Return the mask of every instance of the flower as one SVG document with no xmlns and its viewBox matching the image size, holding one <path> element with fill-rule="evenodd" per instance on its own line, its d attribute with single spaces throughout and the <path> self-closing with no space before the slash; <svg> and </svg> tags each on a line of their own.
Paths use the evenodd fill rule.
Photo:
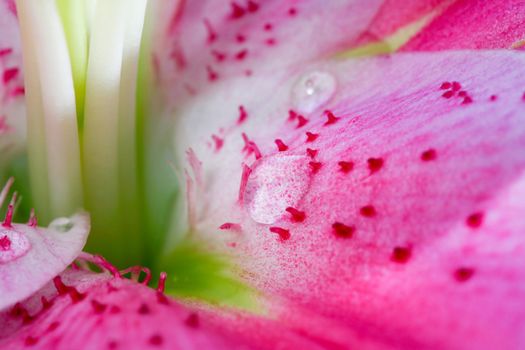
<svg viewBox="0 0 525 350">
<path fill-rule="evenodd" d="M 7 348 L 283 348 L 287 349 L 408 348 L 470 349 L 519 348 L 525 343 L 523 230 L 525 146 L 522 26 L 525 10 L 519 1 L 405 1 L 402 8 L 395 1 L 169 1 L 147 5 L 144 1 L 98 2 L 93 13 L 64 0 L 59 2 L 18 1 L 24 49 L 25 100 L 22 96 L 19 51 L 17 33 L 1 39 L 11 41 L 4 52 L 4 128 L 5 170 L 22 180 L 16 191 L 34 196 L 19 208 L 34 205 L 45 224 L 55 216 L 70 215 L 81 205 L 90 212 L 92 225 L 87 250 L 105 257 L 80 252 L 90 229 L 86 214 L 54 220 L 47 229 L 37 228 L 34 215 L 26 226 L 11 224 L 16 198 L 11 201 L 0 235 L 1 318 L 0 345 Z M 16 115 L 24 102 L 28 109 L 29 172 L 24 166 Z M 128 263 L 149 265 L 159 276 L 157 290 L 146 286 L 153 277 L 149 269 L 139 266 L 118 270 Z M 143 13 L 147 12 L 142 55 L 137 57 Z M 14 31 L 16 17 L 4 10 L 2 20 Z M 13 183 L 9 180 L 0 197 L 4 202 Z M 28 172 L 33 190 L 26 189 Z"/>
</svg>

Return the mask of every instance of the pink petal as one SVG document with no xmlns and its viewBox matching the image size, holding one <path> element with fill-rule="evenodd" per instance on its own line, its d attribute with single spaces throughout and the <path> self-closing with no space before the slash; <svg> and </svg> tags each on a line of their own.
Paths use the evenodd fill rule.
<svg viewBox="0 0 525 350">
<path fill-rule="evenodd" d="M 315 97 L 326 93 L 326 73 L 336 79 L 338 89 L 312 109 L 311 101 L 294 100 L 295 90 L 304 88 L 300 73 L 276 70 L 271 79 L 259 78 L 249 83 L 239 80 L 218 86 L 212 95 L 194 97 L 189 103 L 179 106 L 177 142 L 181 166 L 186 168 L 184 150 L 190 147 L 201 162 L 199 178 L 206 180 L 194 193 L 194 232 L 209 244 L 239 255 L 248 280 L 270 295 L 282 296 L 291 304 L 347 326 L 347 339 L 359 347 L 360 340 L 401 348 L 519 348 L 525 344 L 525 277 L 524 194 L 525 148 L 524 56 L 512 51 L 464 52 L 432 54 L 402 54 L 378 58 L 325 63 L 303 68 L 306 75 L 317 74 Z M 222 132 L 224 143 L 219 151 L 210 144 L 210 136 Z M 217 229 L 230 221 L 240 225 L 242 232 Z M 248 117 L 239 127 L 237 107 L 243 105 Z M 323 327 L 315 323 L 306 328 L 312 334 L 323 334 Z M 263 157 L 247 151 L 247 140 L 256 145 Z M 287 207 L 304 213 L 304 220 L 296 220 Z M 274 140 L 281 139 L 289 148 L 281 153 Z M 280 317 L 294 319 L 293 312 L 284 311 Z M 313 159 L 307 148 L 318 150 Z M 313 140 L 305 132 L 320 135 Z M 297 323 L 309 324 L 306 316 Z"/>
<path fill-rule="evenodd" d="M 90 272 L 68 270 L 32 297 L 8 311 L 0 315 L 3 327 L 0 331 L 0 348 L 62 349 L 230 349 L 243 348 L 252 349 L 287 348 L 322 349 L 315 342 L 305 339 L 273 321 L 223 310 L 219 313 L 207 307 L 186 306 L 168 298 L 163 294 L 138 283 L 125 279 L 112 277 L 107 274 L 95 274 Z"/>
<path fill-rule="evenodd" d="M 156 52 L 160 79 L 166 80 L 165 84 L 181 83 L 171 87 L 171 94 L 183 97 L 201 92 L 206 88 L 231 77 L 241 77 L 249 82 L 253 82 L 252 77 L 271 74 L 274 69 L 304 62 L 320 56 L 325 57 L 340 51 L 356 39 L 364 31 L 382 3 L 380 0 L 358 1 L 319 1 L 315 0 L 299 1 L 288 0 L 254 1 L 184 1 L 168 22 L 165 35 Z M 168 11 L 162 7 L 162 12 Z"/>
<path fill-rule="evenodd" d="M 66 268 L 80 253 L 86 241 L 89 230 L 89 219 L 87 214 L 78 214 L 70 218 L 59 218 L 50 223 L 48 228 L 37 227 L 36 217 L 32 214 L 28 224 L 12 224 L 13 209 L 16 196 L 8 206 L 6 217 L 0 227 L 0 311 L 26 298 L 34 293 L 55 276 Z M 10 179 L 4 187 L 0 194 L 0 208 L 4 203 L 14 179 Z"/>
</svg>

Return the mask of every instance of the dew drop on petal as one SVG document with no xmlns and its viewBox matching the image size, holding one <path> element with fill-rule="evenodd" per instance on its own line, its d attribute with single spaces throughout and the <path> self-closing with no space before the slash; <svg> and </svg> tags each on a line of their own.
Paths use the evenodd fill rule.
<svg viewBox="0 0 525 350">
<path fill-rule="evenodd" d="M 331 99 L 335 93 L 337 88 L 337 82 L 333 75 L 322 71 L 313 71 L 305 74 L 299 78 L 292 88 L 292 102 L 294 109 L 295 109 L 302 113 L 310 113 L 326 104 Z"/>
<path fill-rule="evenodd" d="M 54 220 L 50 223 L 49 228 L 61 232 L 66 232 L 70 231 L 73 227 L 74 225 L 72 221 L 68 218 L 62 217 L 64 218 L 58 218 Z"/>
<path fill-rule="evenodd" d="M 1 228 L 0 231 L 0 264 L 8 263 L 24 255 L 28 252 L 31 247 L 29 240 L 22 234 L 11 229 Z"/>
<path fill-rule="evenodd" d="M 244 195 L 244 202 L 245 208 L 253 220 L 262 224 L 272 224 L 282 217 L 287 215 L 286 208 L 291 207 L 296 207 L 309 188 L 311 179 L 311 171 L 309 165 L 309 158 L 306 156 L 288 155 L 273 155 L 275 156 L 261 159 L 259 163 L 255 165 L 247 184 Z"/>
</svg>

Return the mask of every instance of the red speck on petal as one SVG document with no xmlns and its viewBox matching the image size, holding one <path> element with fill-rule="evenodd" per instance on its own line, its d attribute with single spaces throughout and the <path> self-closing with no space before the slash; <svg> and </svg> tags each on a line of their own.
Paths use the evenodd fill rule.
<svg viewBox="0 0 525 350">
<path fill-rule="evenodd" d="M 302 222 L 305 220 L 306 216 L 304 211 L 300 211 L 292 207 L 288 207 L 287 206 L 286 211 L 291 214 L 292 218 L 293 221 L 298 222 Z"/>
<path fill-rule="evenodd" d="M 452 90 L 455 91 L 459 91 L 461 88 L 461 84 L 459 82 L 455 81 L 453 82 L 452 83 Z"/>
<path fill-rule="evenodd" d="M 264 30 L 266 31 L 270 31 L 274 28 L 273 27 L 271 23 L 266 23 L 264 26 Z"/>
<path fill-rule="evenodd" d="M 251 0 L 249 0 L 247 4 L 247 10 L 252 13 L 258 11 L 259 7 L 259 4 Z"/>
<path fill-rule="evenodd" d="M 497 95 L 491 95 L 489 99 L 491 100 L 489 101 L 496 101 L 498 97 Z"/>
<path fill-rule="evenodd" d="M 246 11 L 246 10 L 236 3 L 232 1 L 231 6 L 231 11 L 230 18 L 233 19 L 238 19 L 244 16 Z"/>
<path fill-rule="evenodd" d="M 162 336 L 158 334 L 154 334 L 149 338 L 149 342 L 150 344 L 155 346 L 159 346 L 163 344 L 164 340 Z"/>
<path fill-rule="evenodd" d="M 208 39 L 207 37 L 208 43 L 210 43 L 214 42 L 217 38 L 217 34 L 208 19 L 204 19 L 204 23 L 207 31 L 208 33 Z"/>
<path fill-rule="evenodd" d="M 330 125 L 336 123 L 339 118 L 334 115 L 331 111 L 327 110 L 323 113 L 326 115 L 327 119 L 327 120 L 324 124 L 325 126 Z"/>
<path fill-rule="evenodd" d="M 288 115 L 288 121 L 292 121 L 296 119 L 298 115 L 295 111 L 291 110 L 289 110 L 288 113 L 289 117 Z"/>
<path fill-rule="evenodd" d="M 3 73 L 3 80 L 4 84 L 6 84 L 8 83 L 15 78 L 16 78 L 19 73 L 19 69 L 17 68 L 8 68 L 10 69 L 6 69 Z"/>
<path fill-rule="evenodd" d="M 242 50 L 235 54 L 235 58 L 238 60 L 242 60 L 247 56 L 248 52 L 249 51 L 245 49 L 243 50 Z"/>
<path fill-rule="evenodd" d="M 442 97 L 447 98 L 447 99 L 453 97 L 455 94 L 456 93 L 452 90 L 451 90 L 444 92 L 442 95 Z"/>
<path fill-rule="evenodd" d="M 372 205 L 368 205 L 363 207 L 360 209 L 360 214 L 365 217 L 372 217 L 376 216 L 377 213 L 375 209 Z"/>
<path fill-rule="evenodd" d="M 305 118 L 305 117 L 301 115 L 297 115 L 298 123 L 297 128 L 300 128 L 307 124 L 309 120 Z"/>
<path fill-rule="evenodd" d="M 312 142 L 316 140 L 319 136 L 319 134 L 312 133 L 310 132 L 306 132 L 306 136 L 307 136 L 306 142 Z"/>
<path fill-rule="evenodd" d="M 143 303 L 142 303 L 137 312 L 142 315 L 147 315 L 151 313 L 151 311 L 148 305 Z"/>
<path fill-rule="evenodd" d="M 277 144 L 278 150 L 279 152 L 283 152 L 287 150 L 288 150 L 288 146 L 280 139 L 276 139 L 275 142 L 276 146 Z"/>
<path fill-rule="evenodd" d="M 270 38 L 265 41 L 268 46 L 272 46 L 276 44 L 276 40 L 274 38 Z"/>
<path fill-rule="evenodd" d="M 241 231 L 242 228 L 240 224 L 228 222 L 227 222 L 225 223 L 224 223 L 220 226 L 219 227 L 220 230 L 228 230 L 237 231 Z"/>
<path fill-rule="evenodd" d="M 5 234 L 4 236 L 0 238 L 0 250 L 5 251 L 10 250 L 11 246 L 11 241 Z"/>
<path fill-rule="evenodd" d="M 193 328 L 198 328 L 200 323 L 199 320 L 198 314 L 194 313 L 191 313 L 187 318 L 185 321 L 185 323 L 188 327 Z"/>
<path fill-rule="evenodd" d="M 440 87 L 440 89 L 445 90 L 446 90 L 450 89 L 452 85 L 451 84 L 450 82 L 443 82 Z"/>
<path fill-rule="evenodd" d="M 45 296 L 42 296 L 41 299 L 42 309 L 45 310 L 50 309 L 53 304 L 53 302 L 48 300 L 47 299 Z"/>
<path fill-rule="evenodd" d="M 210 81 L 214 81 L 218 79 L 218 73 L 215 71 L 209 66 L 206 67 L 208 75 L 208 80 Z"/>
<path fill-rule="evenodd" d="M 469 96 L 465 96 L 462 102 L 462 104 L 469 104 L 473 102 L 473 99 Z"/>
<path fill-rule="evenodd" d="M 0 57 L 1 57 L 11 54 L 13 51 L 13 49 L 11 48 L 4 48 L 0 49 Z"/>
<path fill-rule="evenodd" d="M 477 213 L 473 213 L 467 217 L 466 222 L 467 225 L 472 228 L 478 228 L 482 225 L 483 219 L 483 213 L 479 212 L 475 212 Z"/>
<path fill-rule="evenodd" d="M 236 41 L 240 43 L 242 43 L 246 41 L 246 37 L 245 36 L 241 34 L 237 34 L 236 37 Z"/>
<path fill-rule="evenodd" d="M 270 232 L 278 234 L 281 240 L 284 241 L 289 239 L 290 237 L 290 231 L 286 229 L 279 227 L 271 227 L 269 228 Z"/>
<path fill-rule="evenodd" d="M 107 306 L 107 305 L 101 303 L 96 300 L 91 300 L 91 305 L 96 315 L 97 314 L 101 314 L 106 310 Z"/>
<path fill-rule="evenodd" d="M 339 161 L 338 164 L 340 168 L 340 172 L 341 171 L 344 173 L 348 173 L 353 170 L 354 166 L 354 164 L 353 162 L 345 161 Z"/>
<path fill-rule="evenodd" d="M 464 97 L 468 95 L 466 91 L 462 90 L 458 92 L 458 96 L 460 97 Z"/>
<path fill-rule="evenodd" d="M 25 339 L 24 344 L 26 346 L 33 346 L 37 344 L 38 342 L 38 338 L 36 337 L 31 336 L 27 336 Z"/>
<path fill-rule="evenodd" d="M 431 161 L 436 159 L 437 157 L 437 152 L 433 149 L 429 149 L 423 152 L 422 153 L 420 157 L 422 161 Z"/>
<path fill-rule="evenodd" d="M 224 141 L 223 139 L 215 135 L 212 135 L 212 138 L 214 142 L 216 152 L 217 151 L 218 151 L 223 147 Z"/>
<path fill-rule="evenodd" d="M 367 160 L 368 166 L 368 167 L 371 173 L 374 173 L 378 171 L 383 167 L 384 163 L 383 159 L 381 158 L 370 158 Z"/>
<path fill-rule="evenodd" d="M 336 222 L 332 224 L 333 231 L 336 236 L 342 238 L 350 238 L 352 237 L 355 230 L 355 226 L 348 226 L 344 224 L 339 222 Z"/>
<path fill-rule="evenodd" d="M 465 282 L 469 280 L 473 275 L 475 271 L 471 268 L 467 267 L 460 267 L 454 271 L 454 277 L 456 281 L 461 282 Z"/>
<path fill-rule="evenodd" d="M 242 203 L 244 196 L 245 189 L 249 179 L 250 173 L 251 175 L 252 170 L 248 165 L 244 164 L 243 165 L 243 170 L 242 172 L 238 198 L 240 203 Z"/>
<path fill-rule="evenodd" d="M 248 136 L 244 133 L 242 133 L 242 137 L 245 143 L 243 150 L 244 153 L 244 151 L 249 155 L 254 152 L 256 160 L 257 159 L 261 159 L 262 155 L 257 145 L 253 141 L 249 140 Z"/>
<path fill-rule="evenodd" d="M 322 163 L 320 162 L 315 162 L 311 161 L 313 162 L 309 162 L 309 165 L 311 169 L 314 174 L 318 172 L 321 168 L 322 167 Z"/>
<path fill-rule="evenodd" d="M 391 257 L 390 256 L 391 261 L 398 263 L 406 263 L 411 257 L 412 253 L 411 248 L 407 247 L 395 247 L 392 252 Z"/>
<path fill-rule="evenodd" d="M 296 9 L 292 7 L 292 9 L 291 7 L 288 11 L 288 14 L 291 16 L 295 16 L 297 14 L 297 10 Z"/>
<path fill-rule="evenodd" d="M 60 276 L 57 276 L 53 278 L 53 282 L 56 289 L 59 295 L 64 295 L 68 294 L 70 297 L 72 302 L 75 303 L 82 301 L 85 297 L 85 295 L 81 293 L 74 287 L 65 285 L 62 280 Z"/>
<path fill-rule="evenodd" d="M 314 158 L 317 156 L 318 152 L 318 150 L 316 149 L 307 148 L 306 151 L 309 157 L 313 159 Z"/>
<path fill-rule="evenodd" d="M 60 323 L 57 321 L 55 321 L 51 323 L 48 327 L 46 331 L 47 333 L 51 332 L 55 330 L 59 327 Z"/>
<path fill-rule="evenodd" d="M 241 124 L 247 119 L 248 115 L 248 114 L 245 109 L 244 106 L 240 105 L 239 108 L 239 117 L 237 121 L 237 124 Z"/>
<path fill-rule="evenodd" d="M 221 62 L 225 60 L 226 58 L 226 54 L 222 52 L 220 52 L 216 50 L 212 50 L 211 52 L 212 54 L 218 62 Z"/>
</svg>

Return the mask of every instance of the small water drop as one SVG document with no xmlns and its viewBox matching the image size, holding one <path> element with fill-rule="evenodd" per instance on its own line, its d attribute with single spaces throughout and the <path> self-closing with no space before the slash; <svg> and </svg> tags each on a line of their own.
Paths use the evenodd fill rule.
<svg viewBox="0 0 525 350">
<path fill-rule="evenodd" d="M 29 240 L 23 234 L 11 229 L 3 228 L 0 231 L 0 238 L 2 242 L 0 250 L 0 264 L 7 263 L 12 261 L 26 254 L 31 247 Z"/>
<path fill-rule="evenodd" d="M 69 231 L 73 228 L 74 224 L 69 218 L 62 217 L 64 218 L 58 218 L 54 220 L 50 223 L 49 228 L 60 232 L 64 232 L 64 233 Z"/>
<path fill-rule="evenodd" d="M 309 188 L 311 179 L 311 171 L 309 165 L 309 159 L 307 156 L 287 155 L 274 155 L 274 156 L 262 159 L 255 167 L 249 178 L 244 195 L 244 201 L 245 207 L 252 219 L 257 222 L 263 224 L 272 224 L 282 217 L 288 214 L 285 208 L 292 207 L 296 207 Z"/>
<path fill-rule="evenodd" d="M 305 74 L 299 78 L 292 88 L 292 101 L 293 107 L 302 113 L 310 113 L 326 104 L 333 96 L 336 91 L 337 85 L 336 79 L 329 73 L 321 71 L 313 71 Z"/>
</svg>

